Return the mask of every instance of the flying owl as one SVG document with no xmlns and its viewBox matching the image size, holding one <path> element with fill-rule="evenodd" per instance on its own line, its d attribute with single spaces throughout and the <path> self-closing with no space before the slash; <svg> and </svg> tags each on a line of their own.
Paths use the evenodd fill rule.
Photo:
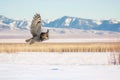
<svg viewBox="0 0 120 80">
<path fill-rule="evenodd" d="M 42 32 L 41 29 L 42 29 L 41 24 L 41 18 L 40 14 L 35 14 L 33 18 L 32 22 L 30 26 L 30 31 L 32 35 L 32 38 L 26 40 L 26 42 L 29 42 L 31 44 L 35 42 L 36 41 L 43 41 L 48 39 L 49 38 L 48 33 L 49 35 L 49 30 L 46 31 L 48 32 Z"/>
</svg>

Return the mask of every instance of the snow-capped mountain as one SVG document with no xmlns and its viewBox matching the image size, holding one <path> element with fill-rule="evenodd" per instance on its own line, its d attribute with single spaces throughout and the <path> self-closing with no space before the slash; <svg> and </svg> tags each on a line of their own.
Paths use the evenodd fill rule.
<svg viewBox="0 0 120 80">
<path fill-rule="evenodd" d="M 7 30 L 5 29 L 15 30 L 24 29 L 25 30 L 30 28 L 28 26 L 30 25 L 30 21 L 22 20 L 17 20 L 8 18 L 4 16 L 2 16 L 0 14 L 0 30 L 5 30 L 3 29 Z"/>
<path fill-rule="evenodd" d="M 120 32 L 120 20 L 116 19 L 104 20 L 98 20 L 86 19 L 75 17 L 64 16 L 60 18 L 52 21 L 48 20 L 42 20 L 42 26 L 46 27 L 59 28 L 74 28 L 84 30 L 98 30 L 109 31 L 113 31 Z M 26 20 L 20 20 L 10 19 L 4 16 L 0 16 L 0 30 L 8 29 L 13 30 L 18 30 L 16 29 L 21 30 L 28 30 L 31 22 Z"/>
<path fill-rule="evenodd" d="M 64 16 L 64 17 L 57 19 L 53 21 L 46 25 L 45 26 L 53 27 L 57 27 L 62 28 L 60 27 L 65 28 L 71 28 L 84 29 L 92 29 L 90 28 L 98 26 L 94 23 L 93 22 L 93 21 L 89 19 L 85 19 L 74 17 Z"/>
<path fill-rule="evenodd" d="M 111 31 L 115 31 L 120 32 L 120 20 L 115 19 L 107 20 L 98 20 L 86 19 L 74 17 L 64 16 L 64 17 L 57 19 L 45 25 L 44 26 L 60 28 L 74 28 L 86 30 L 100 30 Z"/>
</svg>

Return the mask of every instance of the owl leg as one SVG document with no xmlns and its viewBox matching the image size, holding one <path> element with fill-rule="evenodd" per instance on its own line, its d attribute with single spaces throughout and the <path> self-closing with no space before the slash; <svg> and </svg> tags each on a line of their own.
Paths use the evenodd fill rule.
<svg viewBox="0 0 120 80">
<path fill-rule="evenodd" d="M 33 39 L 33 37 L 24 41 L 28 42 L 32 39 Z"/>
<path fill-rule="evenodd" d="M 30 40 L 35 38 L 37 36 L 35 35 L 34 34 L 32 38 L 26 40 L 26 42 L 30 42 Z"/>
</svg>

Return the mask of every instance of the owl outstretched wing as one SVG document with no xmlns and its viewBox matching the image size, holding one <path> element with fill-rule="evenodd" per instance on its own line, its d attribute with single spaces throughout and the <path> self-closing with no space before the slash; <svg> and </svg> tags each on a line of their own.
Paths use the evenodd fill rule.
<svg viewBox="0 0 120 80">
<path fill-rule="evenodd" d="M 41 33 L 41 18 L 40 14 L 35 14 L 32 21 L 30 28 L 31 34 L 34 36 L 32 37 L 39 36 Z"/>
</svg>

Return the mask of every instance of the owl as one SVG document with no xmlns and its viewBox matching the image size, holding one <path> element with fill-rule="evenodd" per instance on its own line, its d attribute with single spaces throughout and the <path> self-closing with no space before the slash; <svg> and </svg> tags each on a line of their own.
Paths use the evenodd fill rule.
<svg viewBox="0 0 120 80">
<path fill-rule="evenodd" d="M 26 42 L 30 42 L 28 43 L 32 44 L 36 41 L 43 41 L 49 39 L 48 33 L 49 35 L 49 30 L 46 31 L 48 32 L 42 32 L 41 29 L 42 29 L 41 24 L 41 18 L 40 14 L 35 14 L 31 23 L 30 27 L 30 31 L 32 35 L 32 38 L 26 40 Z"/>
</svg>

